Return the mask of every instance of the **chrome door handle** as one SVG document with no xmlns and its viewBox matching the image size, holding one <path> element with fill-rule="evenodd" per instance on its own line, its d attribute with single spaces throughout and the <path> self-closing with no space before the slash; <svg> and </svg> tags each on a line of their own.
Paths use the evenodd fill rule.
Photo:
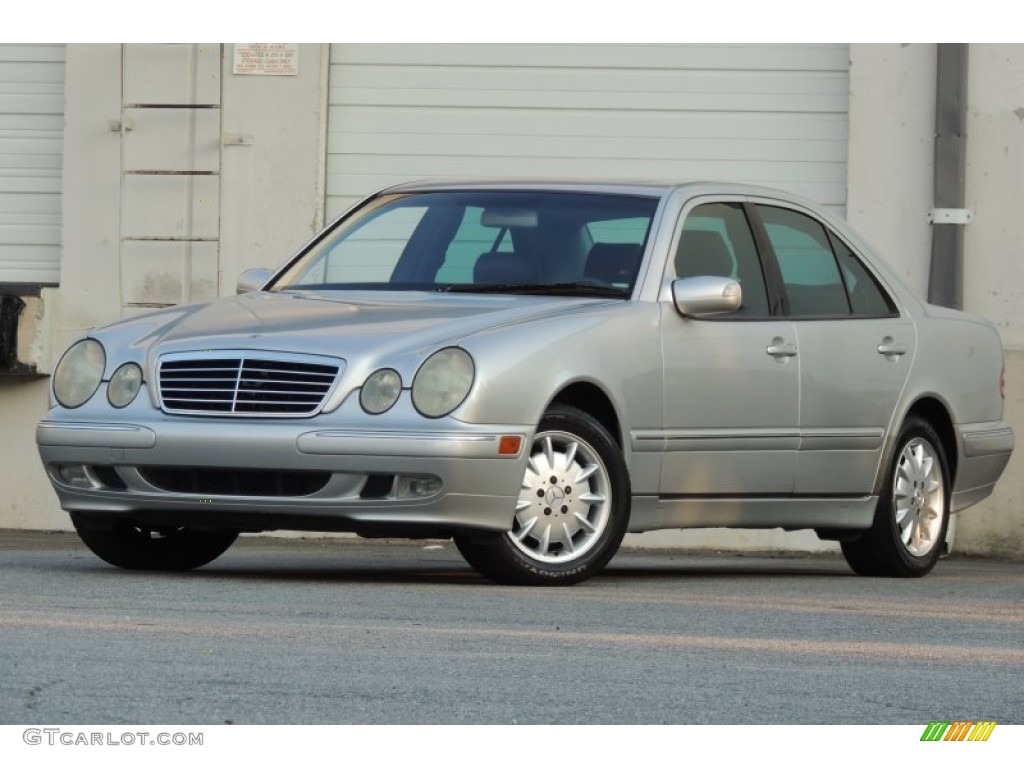
<svg viewBox="0 0 1024 768">
<path fill-rule="evenodd" d="M 797 355 L 797 347 L 793 344 L 787 343 L 782 339 L 776 336 L 766 348 L 766 354 L 778 358 L 793 357 Z"/>
<path fill-rule="evenodd" d="M 892 338 L 887 336 L 882 341 L 877 348 L 878 353 L 887 356 L 901 356 L 907 353 L 904 345 L 896 342 Z"/>
</svg>

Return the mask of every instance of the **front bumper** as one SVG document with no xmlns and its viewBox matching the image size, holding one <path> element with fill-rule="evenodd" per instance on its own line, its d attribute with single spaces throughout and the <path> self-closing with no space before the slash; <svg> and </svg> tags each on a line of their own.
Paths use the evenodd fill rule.
<svg viewBox="0 0 1024 768">
<path fill-rule="evenodd" d="M 145 524 L 235 528 L 252 531 L 276 529 L 354 531 L 365 535 L 446 536 L 457 530 L 507 531 L 511 526 L 533 429 L 519 425 L 468 425 L 451 419 L 441 420 L 437 429 L 314 428 L 310 420 L 167 419 L 124 423 L 49 419 L 38 424 L 36 435 L 40 455 L 63 508 L 87 518 L 123 517 Z M 326 478 L 321 487 L 292 494 L 279 484 L 275 493 L 249 489 L 236 478 L 312 476 Z M 153 478 L 184 473 L 204 478 L 232 477 L 234 487 L 168 488 Z M 520 437 L 519 453 L 501 456 L 498 449 L 502 436 Z M 76 469 L 80 477 L 69 481 L 68 468 Z M 421 496 L 410 491 L 410 483 L 418 485 Z"/>
</svg>

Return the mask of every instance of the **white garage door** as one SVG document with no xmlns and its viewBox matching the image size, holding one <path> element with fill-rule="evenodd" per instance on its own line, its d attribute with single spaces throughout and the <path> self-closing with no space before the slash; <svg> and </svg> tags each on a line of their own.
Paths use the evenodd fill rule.
<svg viewBox="0 0 1024 768">
<path fill-rule="evenodd" d="M 64 99 L 64 45 L 20 45 L 2 44 L 0 48 L 0 283 L 30 283 L 57 284 L 59 275 L 61 214 L 61 177 Z"/>
<path fill-rule="evenodd" d="M 713 179 L 779 186 L 840 210 L 845 205 L 848 89 L 848 50 L 846 45 L 362 45 L 334 44 L 331 50 L 327 159 L 326 208 L 329 219 L 362 196 L 388 184 L 422 178 L 555 176 L 675 180 Z"/>
</svg>

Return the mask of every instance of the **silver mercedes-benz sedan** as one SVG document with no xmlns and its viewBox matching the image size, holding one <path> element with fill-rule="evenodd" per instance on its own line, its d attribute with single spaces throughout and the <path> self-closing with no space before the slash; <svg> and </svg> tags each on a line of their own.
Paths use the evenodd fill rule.
<svg viewBox="0 0 1024 768">
<path fill-rule="evenodd" d="M 864 575 L 921 576 L 933 569 L 951 516 L 989 495 L 1009 459 L 1015 436 L 1003 418 L 1003 352 L 995 327 L 980 318 L 922 303 L 845 224 L 810 204 L 778 191 L 722 184 L 474 183 L 404 184 L 370 196 L 331 224 L 280 270 L 244 273 L 237 295 L 204 305 L 179 306 L 95 329 L 66 350 L 52 377 L 52 408 L 36 430 L 41 459 L 82 540 L 101 559 L 127 569 L 190 569 L 212 561 L 243 532 L 283 529 L 355 532 L 363 536 L 449 537 L 480 573 L 504 583 L 569 585 L 605 567 L 627 531 L 701 527 L 812 529 L 823 539 L 838 540 L 852 569 Z"/>
</svg>

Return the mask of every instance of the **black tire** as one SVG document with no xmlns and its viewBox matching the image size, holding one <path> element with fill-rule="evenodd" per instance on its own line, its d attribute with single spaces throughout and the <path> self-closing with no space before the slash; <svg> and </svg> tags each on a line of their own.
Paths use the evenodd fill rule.
<svg viewBox="0 0 1024 768">
<path fill-rule="evenodd" d="M 871 528 L 856 540 L 841 542 L 843 554 L 851 568 L 860 575 L 890 577 L 921 577 L 930 572 L 941 554 L 949 520 L 950 478 L 947 460 L 941 439 L 930 424 L 919 417 L 911 416 L 903 424 L 887 471 Z"/>
<path fill-rule="evenodd" d="M 237 538 L 239 532 L 232 530 L 199 530 L 177 527 L 145 527 L 126 520 L 96 520 L 72 513 L 71 518 L 79 537 L 94 554 L 111 565 L 131 570 L 172 571 L 190 570 L 209 563 L 225 552 Z"/>
<path fill-rule="evenodd" d="M 631 500 L 630 481 L 621 450 L 606 429 L 590 415 L 574 407 L 556 404 L 542 418 L 533 442 L 511 531 L 505 533 L 456 535 L 455 542 L 462 556 L 479 572 L 497 583 L 524 585 L 566 585 L 580 582 L 599 572 L 615 554 L 627 529 Z"/>
</svg>

